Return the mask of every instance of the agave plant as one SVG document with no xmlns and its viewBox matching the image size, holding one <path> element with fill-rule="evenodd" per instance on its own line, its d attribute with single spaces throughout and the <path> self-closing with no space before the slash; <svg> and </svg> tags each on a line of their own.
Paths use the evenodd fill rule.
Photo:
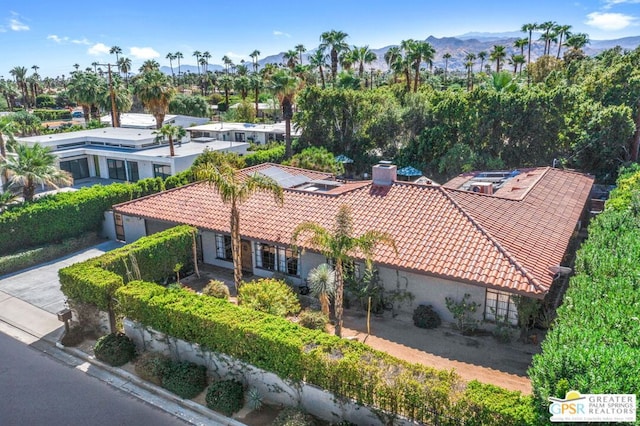
<svg viewBox="0 0 640 426">
<path fill-rule="evenodd" d="M 322 308 L 322 312 L 328 316 L 329 314 L 329 299 L 334 296 L 336 288 L 336 281 L 335 272 L 329 264 L 323 263 L 309 272 L 308 277 L 309 285 L 312 295 L 319 298 Z"/>
</svg>

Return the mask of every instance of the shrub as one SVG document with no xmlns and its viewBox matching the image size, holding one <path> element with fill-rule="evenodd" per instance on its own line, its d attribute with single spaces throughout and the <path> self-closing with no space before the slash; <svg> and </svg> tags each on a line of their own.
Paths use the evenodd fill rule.
<svg viewBox="0 0 640 426">
<path fill-rule="evenodd" d="M 162 386 L 162 380 L 164 376 L 170 368 L 171 364 L 171 360 L 167 357 L 161 354 L 152 352 L 146 352 L 138 358 L 134 366 L 136 374 L 142 379 L 153 383 L 159 386 Z"/>
<path fill-rule="evenodd" d="M 299 324 L 304 327 L 311 329 L 323 330 L 324 331 L 326 330 L 326 326 L 329 321 L 328 317 L 320 311 L 309 310 L 305 310 L 300 313 L 299 318 Z"/>
<path fill-rule="evenodd" d="M 210 280 L 208 284 L 203 288 L 202 293 L 206 295 L 220 299 L 228 300 L 230 296 L 230 292 L 228 286 L 224 282 L 217 280 Z"/>
<path fill-rule="evenodd" d="M 315 426 L 316 422 L 312 416 L 301 409 L 292 407 L 287 407 L 279 413 L 272 423 L 272 426 Z"/>
<path fill-rule="evenodd" d="M 414 325 L 420 328 L 431 329 L 436 328 L 441 325 L 441 319 L 437 312 L 433 309 L 432 305 L 419 305 L 414 311 L 413 315 L 413 319 Z"/>
<path fill-rule="evenodd" d="M 259 390 L 254 387 L 248 389 L 246 397 L 249 408 L 253 410 L 259 410 L 263 405 L 263 397 Z"/>
<path fill-rule="evenodd" d="M 238 296 L 239 304 L 256 310 L 283 317 L 300 311 L 300 305 L 297 296 L 289 286 L 280 280 L 268 279 L 259 279 L 259 280 L 244 284 L 240 287 Z"/>
<path fill-rule="evenodd" d="M 65 333 L 61 341 L 62 345 L 71 347 L 76 346 L 83 342 L 85 337 L 84 329 L 79 325 L 75 325 L 70 328 L 68 332 Z"/>
<path fill-rule="evenodd" d="M 243 386 L 238 380 L 224 380 L 214 382 L 208 387 L 206 395 L 206 406 L 227 416 L 230 416 L 241 409 L 244 403 L 244 391 Z"/>
<path fill-rule="evenodd" d="M 445 298 L 446 307 L 452 314 L 456 322 L 456 327 L 464 334 L 471 334 L 477 329 L 480 323 L 474 316 L 477 310 L 482 305 L 474 301 L 469 302 L 470 294 L 466 293 L 460 301 L 453 300 L 455 299 L 448 297 Z"/>
<path fill-rule="evenodd" d="M 134 342 L 127 335 L 117 332 L 119 333 L 111 333 L 100 338 L 96 343 L 94 347 L 94 353 L 97 359 L 113 366 L 121 366 L 135 358 L 136 350 Z"/>
<path fill-rule="evenodd" d="M 163 387 L 184 399 L 188 399 L 193 398 L 202 392 L 205 388 L 207 383 L 206 367 L 186 361 L 180 362 L 172 362 L 162 378 L 162 387 Z"/>
<path fill-rule="evenodd" d="M 283 144 L 275 147 L 271 149 L 265 150 L 261 150 L 250 153 L 244 156 L 246 166 L 251 166 L 264 163 L 279 163 L 285 159 L 285 147 Z"/>
</svg>

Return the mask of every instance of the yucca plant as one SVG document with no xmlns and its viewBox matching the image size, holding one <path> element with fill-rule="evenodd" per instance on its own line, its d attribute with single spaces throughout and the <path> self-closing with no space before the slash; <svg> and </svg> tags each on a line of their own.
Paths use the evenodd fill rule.
<svg viewBox="0 0 640 426">
<path fill-rule="evenodd" d="M 323 263 L 309 272 L 308 277 L 310 290 L 312 295 L 320 300 L 322 312 L 328 316 L 329 314 L 329 308 L 330 298 L 335 295 L 336 285 L 336 281 L 335 272 L 329 264 Z"/>
</svg>

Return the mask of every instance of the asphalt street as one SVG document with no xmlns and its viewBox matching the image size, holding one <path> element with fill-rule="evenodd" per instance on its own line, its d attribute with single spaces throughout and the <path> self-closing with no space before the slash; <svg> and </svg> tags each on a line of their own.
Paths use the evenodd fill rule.
<svg viewBox="0 0 640 426">
<path fill-rule="evenodd" d="M 25 425 L 40 426 L 74 425 L 111 426 L 118 425 L 155 426 L 188 424 L 181 420 L 93 377 L 76 368 L 64 364 L 52 357 L 0 332 L 0 426 Z"/>
</svg>

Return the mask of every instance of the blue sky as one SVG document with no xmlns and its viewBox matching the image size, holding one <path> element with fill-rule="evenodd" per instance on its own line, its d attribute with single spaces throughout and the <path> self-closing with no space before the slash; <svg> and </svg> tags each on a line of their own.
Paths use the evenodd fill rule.
<svg viewBox="0 0 640 426">
<path fill-rule="evenodd" d="M 148 2 L 112 0 L 105 2 L 24 0 L 0 5 L 0 76 L 10 78 L 9 70 L 16 66 L 32 67 L 37 64 L 41 76 L 69 75 L 76 62 L 84 69 L 94 62 L 116 61 L 108 52 L 111 46 L 121 46 L 124 55 L 132 60 L 135 71 L 145 59 L 154 59 L 167 66 L 166 53 L 180 51 L 184 54 L 183 64 L 195 64 L 194 51 L 209 51 L 212 56 L 209 63 L 220 63 L 222 56 L 227 55 L 237 63 L 242 59 L 249 60 L 248 54 L 257 48 L 263 57 L 291 49 L 299 43 L 311 49 L 318 46 L 320 33 L 333 29 L 347 32 L 349 44 L 377 48 L 398 43 L 405 38 L 424 39 L 431 35 L 438 37 L 459 35 L 469 32 L 493 32 L 516 31 L 525 23 L 551 21 L 572 26 L 572 32 L 586 32 L 592 40 L 611 39 L 640 35 L 640 0 L 584 0 L 580 1 L 546 0 L 527 1 L 425 0 L 382 1 L 376 0 L 324 0 L 320 2 L 244 1 L 229 1 L 193 0 Z"/>
</svg>

